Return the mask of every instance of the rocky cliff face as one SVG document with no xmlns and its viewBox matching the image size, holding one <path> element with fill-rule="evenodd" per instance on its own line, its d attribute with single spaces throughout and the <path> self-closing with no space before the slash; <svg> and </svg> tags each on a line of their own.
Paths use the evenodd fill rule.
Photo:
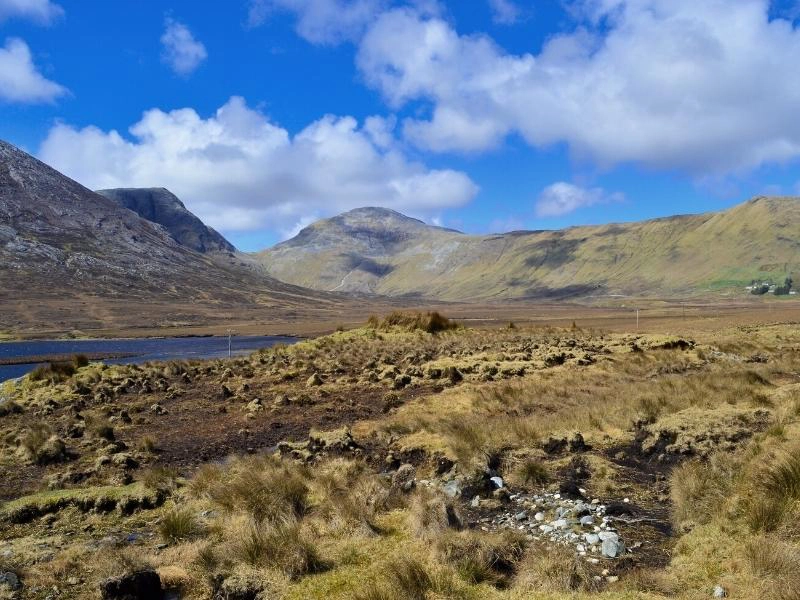
<svg viewBox="0 0 800 600">
<path fill-rule="evenodd" d="M 207 226 L 184 206 L 182 202 L 168 190 L 163 188 L 120 188 L 116 189 L 97 190 L 97 193 L 134 212 L 144 219 L 163 226 L 174 240 L 183 246 L 200 253 L 217 252 L 234 252 L 235 248 L 221 235 L 213 229 Z"/>
</svg>

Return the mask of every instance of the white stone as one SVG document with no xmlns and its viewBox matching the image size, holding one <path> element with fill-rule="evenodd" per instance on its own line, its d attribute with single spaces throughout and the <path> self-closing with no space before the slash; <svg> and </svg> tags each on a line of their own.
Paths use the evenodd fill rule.
<svg viewBox="0 0 800 600">
<path fill-rule="evenodd" d="M 604 531 L 598 534 L 599 540 L 605 541 L 609 540 L 615 542 L 619 541 L 619 537 L 617 533 L 610 531 Z"/>
</svg>

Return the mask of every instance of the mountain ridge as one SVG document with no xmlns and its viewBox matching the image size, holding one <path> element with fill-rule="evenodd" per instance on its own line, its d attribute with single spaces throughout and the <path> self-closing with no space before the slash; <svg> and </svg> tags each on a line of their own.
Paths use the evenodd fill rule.
<svg viewBox="0 0 800 600">
<path fill-rule="evenodd" d="M 11 144 L 0 140 L 0 307 L 0 332 L 44 329 L 69 330 L 83 327 L 100 328 L 124 323 L 128 327 L 219 320 L 236 311 L 263 310 L 262 317 L 335 306 L 343 300 L 281 282 L 270 276 L 248 254 L 220 252 L 202 253 L 179 243 L 163 225 L 146 220 L 118 203 L 88 189 Z"/>
<path fill-rule="evenodd" d="M 661 217 L 647 220 L 572 227 L 560 230 L 519 231 L 482 235 L 469 235 L 425 225 L 400 231 L 394 244 L 365 244 L 362 238 L 370 238 L 369 209 L 358 209 L 363 227 L 359 238 L 354 238 L 338 225 L 341 215 L 313 223 L 296 237 L 257 254 L 267 271 L 282 280 L 317 289 L 366 292 L 382 295 L 428 297 L 452 301 L 474 301 L 574 297 L 594 295 L 700 295 L 706 293 L 740 291 L 751 279 L 770 278 L 779 281 L 800 267 L 800 201 L 796 198 L 758 196 L 724 211 Z M 378 234 L 390 237 L 396 233 L 379 221 L 379 213 L 372 213 L 372 224 Z"/>
</svg>

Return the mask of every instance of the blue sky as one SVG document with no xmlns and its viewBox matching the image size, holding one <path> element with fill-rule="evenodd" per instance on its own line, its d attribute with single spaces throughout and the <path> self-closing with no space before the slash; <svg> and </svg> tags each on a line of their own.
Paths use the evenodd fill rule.
<svg viewBox="0 0 800 600">
<path fill-rule="evenodd" d="M 364 205 L 381 205 L 467 232 L 553 228 L 721 209 L 758 194 L 800 194 L 800 82 L 795 73 L 800 60 L 799 4 L 793 0 L 539 0 L 235 0 L 225 3 L 188 1 L 0 0 L 0 137 L 26 149 L 89 187 L 162 186 L 172 189 L 196 213 L 242 249 L 257 250 L 281 240 L 312 220 Z"/>
</svg>

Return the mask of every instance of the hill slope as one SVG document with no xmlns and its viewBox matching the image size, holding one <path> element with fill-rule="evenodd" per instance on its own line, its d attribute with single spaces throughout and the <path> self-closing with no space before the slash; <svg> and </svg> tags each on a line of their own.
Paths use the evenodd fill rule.
<svg viewBox="0 0 800 600">
<path fill-rule="evenodd" d="M 122 188 L 116 189 L 97 190 L 97 193 L 136 213 L 144 219 L 162 225 L 179 244 L 201 253 L 212 252 L 234 252 L 235 248 L 220 234 L 206 225 L 185 207 L 183 203 L 171 192 L 163 188 Z"/>
<path fill-rule="evenodd" d="M 124 322 L 128 327 L 159 323 L 193 323 L 209 314 L 224 316 L 229 309 L 248 307 L 267 307 L 272 314 L 335 304 L 335 299 L 274 280 L 245 255 L 228 253 L 202 254 L 180 244 L 164 227 L 149 221 L 109 199 L 91 191 L 11 145 L 0 141 L 0 307 L 0 330 L 53 329 L 114 325 Z"/>
<path fill-rule="evenodd" d="M 258 254 L 268 271 L 281 280 L 321 290 L 359 291 L 390 295 L 416 295 L 448 300 L 485 300 L 622 294 L 627 295 L 696 295 L 724 289 L 740 289 L 754 279 L 771 279 L 781 283 L 785 276 L 800 269 L 800 199 L 760 197 L 719 213 L 671 217 L 641 222 L 572 228 L 556 231 L 523 231 L 494 235 L 474 236 L 434 227 L 384 209 L 361 209 L 312 224 L 292 239 Z"/>
</svg>

